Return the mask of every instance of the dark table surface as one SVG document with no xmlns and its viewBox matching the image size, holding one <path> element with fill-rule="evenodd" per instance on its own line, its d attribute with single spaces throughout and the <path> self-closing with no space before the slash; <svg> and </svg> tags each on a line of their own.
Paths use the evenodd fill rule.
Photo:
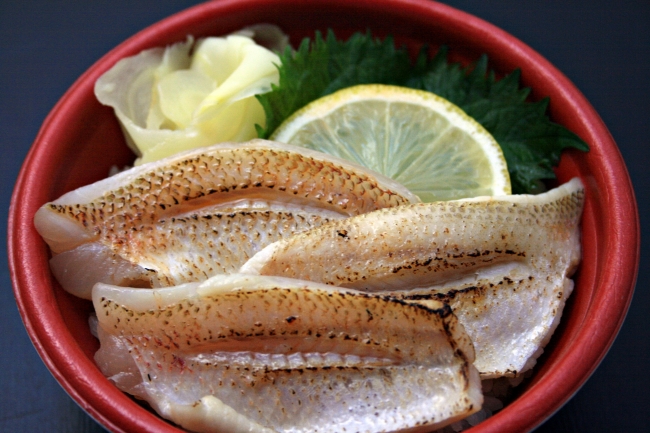
<svg viewBox="0 0 650 433">
<path fill-rule="evenodd" d="M 592 103 L 614 136 L 626 161 L 636 191 L 644 241 L 648 240 L 648 216 L 650 212 L 650 118 L 650 4 L 647 0 L 589 1 L 552 0 L 511 0 L 505 1 L 451 0 L 446 3 L 480 17 L 504 29 L 533 47 L 567 75 Z M 175 12 L 197 3 L 189 0 L 105 0 L 83 1 L 3 0 L 0 4 L 0 157 L 2 238 L 6 239 L 6 220 L 12 188 L 23 160 L 45 116 L 74 80 L 107 51 L 137 31 Z M 650 432 L 650 307 L 648 258 L 650 243 L 642 244 L 640 270 L 635 295 L 625 322 L 613 346 L 597 370 L 577 394 L 558 412 L 539 428 L 537 432 Z M 55 381 L 35 351 L 26 333 L 15 304 L 7 265 L 6 248 L 0 249 L 0 339 L 0 432 L 100 432 L 104 430 L 80 409 Z"/>
</svg>

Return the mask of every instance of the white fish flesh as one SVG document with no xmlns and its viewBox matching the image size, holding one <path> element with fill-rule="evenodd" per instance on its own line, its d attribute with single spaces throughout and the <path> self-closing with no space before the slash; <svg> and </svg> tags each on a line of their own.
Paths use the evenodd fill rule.
<svg viewBox="0 0 650 433">
<path fill-rule="evenodd" d="M 474 355 L 471 341 L 449 307 L 441 303 L 424 306 L 319 284 L 277 277 L 235 275 L 218 275 L 202 283 L 190 283 L 170 288 L 141 290 L 98 284 L 93 290 L 93 300 L 99 324 L 98 330 L 101 346 L 95 358 L 103 373 L 125 391 L 145 400 L 161 415 L 192 431 L 205 432 L 358 432 L 429 431 L 460 419 L 480 409 L 482 397 L 479 375 L 472 363 Z"/>
<path fill-rule="evenodd" d="M 538 196 L 518 195 L 491 198 L 485 197 L 453 201 L 400 206 L 329 223 L 271 244 L 258 253 L 241 268 L 242 273 L 265 275 L 280 275 L 404 298 L 419 299 L 435 298 L 449 302 L 472 338 L 477 352 L 477 365 L 484 378 L 519 374 L 531 367 L 557 325 L 564 305 L 573 288 L 570 278 L 579 263 L 581 253 L 579 224 L 584 200 L 584 188 L 578 178 L 562 186 Z"/>
<path fill-rule="evenodd" d="M 35 216 L 34 224 L 55 255 L 51 263 L 54 274 L 65 289 L 78 296 L 90 298 L 90 291 L 95 282 L 144 287 L 160 287 L 201 280 L 213 275 L 238 269 L 252 254 L 267 244 L 287 235 L 317 226 L 323 222 L 390 206 L 417 201 L 416 197 L 399 184 L 378 174 L 324 154 L 273 142 L 255 140 L 249 143 L 223 144 L 187 152 L 153 163 L 142 165 L 66 194 L 40 208 Z"/>
</svg>

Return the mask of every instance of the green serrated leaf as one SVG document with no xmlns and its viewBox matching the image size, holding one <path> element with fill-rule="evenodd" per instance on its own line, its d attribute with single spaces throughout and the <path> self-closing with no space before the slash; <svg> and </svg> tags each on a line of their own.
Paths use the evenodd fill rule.
<svg viewBox="0 0 650 433">
<path fill-rule="evenodd" d="M 494 71 L 489 70 L 487 56 L 483 55 L 473 64 L 466 67 L 448 62 L 448 48 L 443 46 L 433 58 L 429 58 L 427 47 L 423 47 L 412 63 L 406 48 L 396 48 L 392 38 L 388 37 L 383 40 L 374 39 L 370 33 L 356 33 L 346 41 L 338 40 L 333 31 L 329 30 L 325 39 L 317 32 L 313 41 L 305 38 L 295 52 L 288 48 L 281 56 L 279 85 L 272 88 L 271 92 L 257 96 L 266 113 L 266 128 L 257 127 L 259 136 L 266 139 L 287 118 L 299 109 L 316 99 L 344 88 L 369 83 L 399 85 L 429 91 L 449 100 L 461 108 L 486 128 L 502 147 L 509 169 L 513 193 L 534 193 L 540 191 L 541 180 L 555 178 L 553 169 L 559 162 L 561 152 L 568 147 L 588 151 L 588 146 L 580 138 L 565 128 L 550 121 L 546 113 L 549 100 L 526 102 L 531 89 L 520 87 L 520 71 L 516 70 L 497 81 Z"/>
<path fill-rule="evenodd" d="M 359 84 L 379 83 L 401 85 L 405 82 L 411 70 L 410 58 L 405 50 L 397 50 L 391 37 L 383 40 L 373 39 L 370 33 L 356 33 L 346 41 L 339 41 L 330 29 L 325 39 L 318 31 L 313 40 L 304 39 L 295 53 L 289 49 L 280 56 L 281 61 L 279 85 L 273 88 L 271 92 L 257 96 L 265 111 L 266 117 L 266 125 L 264 129 L 258 127 L 259 137 L 266 138 L 288 117 L 296 111 L 314 100 L 344 88 Z"/>
</svg>

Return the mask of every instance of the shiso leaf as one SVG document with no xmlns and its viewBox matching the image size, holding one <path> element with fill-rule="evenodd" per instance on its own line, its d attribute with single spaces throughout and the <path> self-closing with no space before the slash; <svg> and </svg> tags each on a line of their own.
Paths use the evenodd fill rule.
<svg viewBox="0 0 650 433">
<path fill-rule="evenodd" d="M 405 49 L 397 49 L 392 38 L 388 37 L 383 40 L 374 39 L 370 33 L 355 33 L 346 41 L 338 40 L 331 28 L 325 37 L 317 31 L 314 39 L 305 38 L 294 52 L 289 46 L 280 56 L 281 64 L 279 68 L 279 85 L 273 85 L 270 94 L 266 97 L 258 97 L 266 112 L 266 129 L 258 127 L 259 137 L 268 138 L 283 121 L 300 108 L 317 99 L 341 89 L 360 84 L 386 84 L 403 85 L 410 77 L 411 61 Z"/>
<path fill-rule="evenodd" d="M 589 146 L 574 133 L 551 121 L 547 114 L 548 98 L 533 102 L 527 100 L 531 89 L 520 87 L 520 73 L 518 69 L 500 79 L 488 67 L 488 56 L 483 54 L 475 63 L 465 67 L 448 61 L 448 48 L 443 46 L 434 57 L 429 58 L 427 47 L 423 47 L 413 63 L 405 47 L 396 48 L 391 36 L 382 40 L 372 37 L 370 32 L 356 33 L 345 41 L 338 40 L 333 31 L 329 30 L 325 39 L 318 31 L 313 40 L 305 38 L 295 52 L 288 47 L 281 56 L 279 85 L 273 86 L 271 92 L 257 96 L 266 113 L 266 128 L 257 126 L 259 136 L 266 139 L 290 115 L 312 101 L 346 87 L 370 83 L 399 85 L 428 91 L 439 95 L 456 104 L 485 127 L 501 146 L 508 165 L 513 193 L 537 193 L 544 190 L 542 180 L 555 178 L 553 167 L 558 164 L 563 150 L 570 147 L 588 152 Z"/>
</svg>

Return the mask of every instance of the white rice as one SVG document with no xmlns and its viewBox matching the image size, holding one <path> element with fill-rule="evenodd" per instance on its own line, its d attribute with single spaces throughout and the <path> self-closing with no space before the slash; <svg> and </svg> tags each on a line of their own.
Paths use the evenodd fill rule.
<svg viewBox="0 0 650 433">
<path fill-rule="evenodd" d="M 494 379 L 487 379 L 482 381 L 482 388 L 484 396 L 484 402 L 481 410 L 463 419 L 436 431 L 436 433 L 458 433 L 477 425 L 493 415 L 504 407 L 512 398 L 515 387 L 522 383 L 524 379 L 532 375 L 532 369 L 518 377 L 511 378 L 505 377 Z"/>
</svg>

